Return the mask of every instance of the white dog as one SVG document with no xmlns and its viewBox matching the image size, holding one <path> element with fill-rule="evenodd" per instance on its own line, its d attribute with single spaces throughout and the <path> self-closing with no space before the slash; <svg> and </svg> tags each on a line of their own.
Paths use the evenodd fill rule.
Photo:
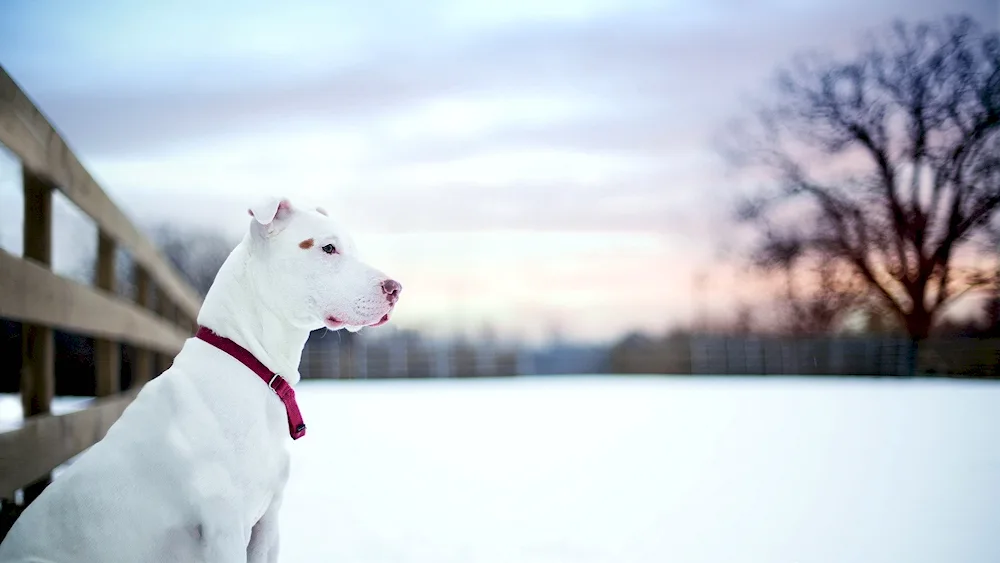
<svg viewBox="0 0 1000 563">
<path fill-rule="evenodd" d="M 0 547 L 0 562 L 71 563 L 274 563 L 278 553 L 278 515 L 289 467 L 288 442 L 306 433 L 291 387 L 299 381 L 298 364 L 309 332 L 320 328 L 358 330 L 387 322 L 401 291 L 400 284 L 358 260 L 353 242 L 322 209 L 294 209 L 287 200 L 273 200 L 250 209 L 250 231 L 225 261 L 199 313 L 200 335 L 186 341 L 170 369 L 146 385 L 104 437 L 66 470 L 21 515 Z"/>
</svg>

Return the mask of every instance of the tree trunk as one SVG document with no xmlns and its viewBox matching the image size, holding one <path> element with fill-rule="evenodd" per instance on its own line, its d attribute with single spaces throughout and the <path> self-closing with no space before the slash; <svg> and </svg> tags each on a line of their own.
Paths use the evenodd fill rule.
<svg viewBox="0 0 1000 563">
<path fill-rule="evenodd" d="M 915 305 L 912 311 L 906 316 L 905 323 L 910 340 L 907 352 L 907 376 L 912 377 L 917 376 L 918 366 L 918 354 L 921 343 L 928 338 L 931 326 L 932 319 L 930 314 L 923 306 Z"/>
</svg>

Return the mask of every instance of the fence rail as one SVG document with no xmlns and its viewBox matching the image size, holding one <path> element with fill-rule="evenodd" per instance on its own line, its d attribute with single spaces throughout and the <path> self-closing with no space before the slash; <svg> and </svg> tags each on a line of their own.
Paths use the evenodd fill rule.
<svg viewBox="0 0 1000 563">
<path fill-rule="evenodd" d="M 44 183 L 56 188 L 95 222 L 102 233 L 129 251 L 134 262 L 147 271 L 171 303 L 180 309 L 185 318 L 196 318 L 201 302 L 200 297 L 180 276 L 155 247 L 113 202 L 90 175 L 46 118 L 4 70 L 0 66 L 0 142 L 18 156 L 24 168 Z"/>
<path fill-rule="evenodd" d="M 0 433 L 0 499 L 9 508 L 20 490 L 25 505 L 47 485 L 51 470 L 100 440 L 146 381 L 165 367 L 193 331 L 202 299 L 97 184 L 52 125 L 5 70 L 0 67 L 0 141 L 21 161 L 24 193 L 24 248 L 21 258 L 0 250 L 0 318 L 23 323 L 20 389 L 25 422 L 17 429 Z M 93 287 L 64 278 L 52 272 L 52 191 L 58 190 L 95 222 L 98 230 L 98 253 Z M 97 400 L 84 410 L 58 416 L 50 414 L 55 385 L 54 330 L 65 330 L 94 338 L 94 346 Z M 132 258 L 136 283 L 134 303 L 115 294 L 115 254 L 120 247 Z M 134 346 L 131 387 L 123 392 L 120 377 L 122 343 Z"/>
</svg>

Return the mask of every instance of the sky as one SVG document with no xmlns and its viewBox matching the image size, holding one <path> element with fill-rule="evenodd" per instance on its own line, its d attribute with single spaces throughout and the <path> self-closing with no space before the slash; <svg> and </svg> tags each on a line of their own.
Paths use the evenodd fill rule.
<svg viewBox="0 0 1000 563">
<path fill-rule="evenodd" d="M 592 341 L 609 341 L 630 330 L 660 331 L 689 322 L 703 311 L 729 311 L 733 302 L 758 298 L 762 286 L 748 281 L 732 251 L 740 236 L 730 221 L 741 181 L 730 176 L 711 143 L 731 118 L 747 115 L 746 99 L 764 92 L 778 67 L 805 49 L 849 53 L 865 32 L 899 17 L 911 20 L 966 12 L 995 27 L 999 18 L 996 0 L 647 1 L 643 0 L 380 1 L 98 1 L 0 0 L 0 63 L 46 114 L 105 191 L 141 226 L 162 224 L 218 230 L 237 240 L 247 225 L 246 206 L 272 194 L 323 206 L 349 225 L 368 261 L 403 283 L 404 291 L 393 325 L 442 333 L 477 331 L 489 323 L 503 336 L 537 340 L 555 334 Z M 81 253 L 92 252 L 88 220 L 66 202 L 57 202 L 56 269 L 71 273 Z M 15 161 L 0 157 L 0 202 L 10 219 L 20 205 Z M 6 220 L 0 230 L 0 247 L 19 251 L 19 224 Z"/>
</svg>

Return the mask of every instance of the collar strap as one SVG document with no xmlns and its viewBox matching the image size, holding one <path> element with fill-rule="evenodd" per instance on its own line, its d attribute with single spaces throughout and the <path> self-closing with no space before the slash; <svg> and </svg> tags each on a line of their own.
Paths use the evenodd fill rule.
<svg viewBox="0 0 1000 563">
<path fill-rule="evenodd" d="M 306 434 L 306 427 L 296 401 L 293 387 L 283 378 L 270 370 L 250 352 L 230 339 L 221 336 L 201 325 L 196 332 L 196 337 L 225 352 L 243 364 L 257 375 L 279 398 L 284 404 L 287 414 L 289 433 L 294 441 Z"/>
</svg>

